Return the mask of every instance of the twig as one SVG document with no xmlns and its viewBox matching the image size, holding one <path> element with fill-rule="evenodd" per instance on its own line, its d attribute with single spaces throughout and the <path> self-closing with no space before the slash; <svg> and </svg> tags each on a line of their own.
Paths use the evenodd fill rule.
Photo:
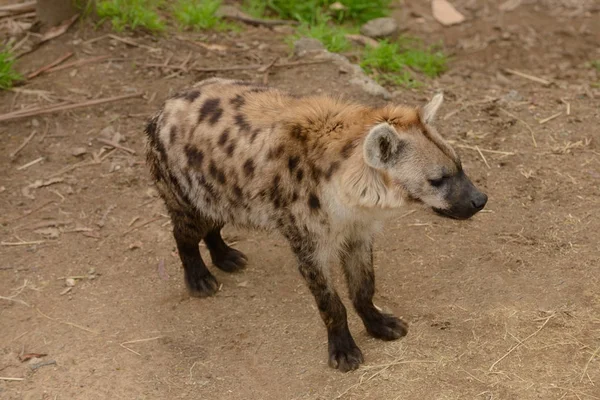
<svg viewBox="0 0 600 400">
<path fill-rule="evenodd" d="M 67 53 L 57 59 L 51 63 L 47 65 L 42 67 L 35 71 L 27 75 L 27 79 L 32 79 L 41 74 L 60 64 L 75 54 L 72 52 L 67 52 Z"/>
<path fill-rule="evenodd" d="M 0 122 L 5 121 L 13 120 L 21 118 L 57 112 L 58 111 L 64 111 L 84 107 L 101 104 L 142 96 L 142 93 L 130 94 L 117 96 L 106 98 L 91 100 L 73 104 L 50 107 L 35 108 L 25 112 L 16 114 L 14 113 L 8 113 L 0 116 Z"/>
<path fill-rule="evenodd" d="M 571 107 L 570 108 L 570 103 L 568 102 L 563 98 L 561 98 L 561 100 L 566 106 L 566 115 L 570 115 Z"/>
<path fill-rule="evenodd" d="M 82 161 L 71 166 L 64 168 L 57 172 L 47 176 L 45 179 L 49 179 L 66 173 L 81 167 L 92 165 L 96 165 L 100 163 L 93 161 Z"/>
<path fill-rule="evenodd" d="M 36 370 L 42 367 L 50 365 L 55 365 L 57 364 L 55 360 L 46 360 L 48 361 L 43 361 L 39 363 L 34 364 L 29 366 L 31 370 Z"/>
<path fill-rule="evenodd" d="M 32 241 L 12 242 L 3 242 L 5 241 L 0 242 L 0 245 L 5 246 L 19 246 L 26 245 L 41 244 L 46 242 L 43 240 L 39 240 L 41 241 Z"/>
<path fill-rule="evenodd" d="M 113 141 L 107 139 L 101 138 L 96 138 L 96 140 L 102 143 L 117 149 L 119 149 L 131 154 L 136 154 L 135 150 L 129 148 L 121 145 Z"/>
<path fill-rule="evenodd" d="M 0 17 L 12 16 L 29 12 L 35 11 L 36 7 L 35 4 L 37 3 L 34 1 L 18 4 L 12 4 L 0 6 Z"/>
<path fill-rule="evenodd" d="M 14 158 L 31 140 L 36 134 L 37 132 L 35 129 L 23 142 L 17 149 L 10 154 L 10 158 Z"/>
<path fill-rule="evenodd" d="M 24 379 L 25 378 L 8 377 L 0 377 L 0 380 L 9 381 L 23 381 Z"/>
<path fill-rule="evenodd" d="M 521 72 L 516 70 L 508 69 L 505 68 L 504 71 L 510 74 L 519 76 L 523 78 L 528 79 L 535 82 L 540 83 L 544 85 L 550 85 L 551 83 L 552 82 L 538 77 Z"/>
<path fill-rule="evenodd" d="M 107 37 L 109 37 L 115 40 L 120 41 L 126 44 L 136 47 L 144 48 L 151 51 L 161 51 L 161 49 L 137 43 L 132 40 L 131 40 L 117 36 L 112 34 L 108 34 Z"/>
<path fill-rule="evenodd" d="M 50 204 L 56 202 L 53 200 L 51 200 L 44 203 L 38 207 L 32 210 L 25 214 L 15 218 L 9 221 L 6 222 L 9 223 L 15 222 L 32 214 L 40 210 Z"/>
<path fill-rule="evenodd" d="M 492 371 L 494 367 L 515 350 L 522 345 L 529 339 L 538 334 L 555 315 L 556 314 L 551 314 L 550 316 L 546 318 L 544 322 L 540 328 L 515 345 L 506 353 L 496 361 L 489 367 L 488 371 Z"/>
<path fill-rule="evenodd" d="M 246 70 L 259 69 L 265 65 L 259 64 L 254 64 L 252 65 L 244 65 L 224 67 L 201 68 L 197 67 L 191 68 L 192 71 L 201 72 L 222 72 L 231 71 Z M 306 65 L 319 64 L 331 62 L 331 60 L 314 60 L 316 61 L 294 62 L 276 64 L 272 65 L 272 68 L 285 67 L 289 67 Z M 153 67 L 173 69 L 182 70 L 181 66 L 165 66 L 164 64 L 152 63 L 148 63 L 143 66 L 149 67 Z"/>
<path fill-rule="evenodd" d="M 32 166 L 44 160 L 44 157 L 40 157 L 27 163 L 16 168 L 18 171 L 23 170 Z"/>
<path fill-rule="evenodd" d="M 49 73 L 54 72 L 72 67 L 80 66 L 83 65 L 96 62 L 107 60 L 111 58 L 110 56 L 97 56 L 99 57 L 94 57 L 75 61 L 51 68 L 46 71 L 46 73 Z"/>
<path fill-rule="evenodd" d="M 257 71 L 263 73 L 263 76 L 262 81 L 263 85 L 267 85 L 268 81 L 269 71 L 276 62 L 278 61 L 279 57 L 275 57 L 271 63 L 265 66 L 258 69 Z"/>
<path fill-rule="evenodd" d="M 296 21 L 288 20 L 278 20 L 274 19 L 272 20 L 255 18 L 248 16 L 240 14 L 232 15 L 223 15 L 224 18 L 235 20 L 245 23 L 252 26 L 267 26 L 290 25 L 294 26 L 300 24 Z"/>
<path fill-rule="evenodd" d="M 0 296 L 1 301 L 2 300 L 5 300 L 14 302 L 19 303 L 28 307 L 31 307 L 31 305 L 30 305 L 24 301 L 23 301 L 19 299 L 15 299 L 10 297 Z"/>
<path fill-rule="evenodd" d="M 50 320 L 58 322 L 67 325 L 72 326 L 85 331 L 89 332 L 90 333 L 97 334 L 99 333 L 95 331 L 77 324 L 66 321 L 58 320 L 60 319 L 53 318 L 47 315 L 42 312 L 36 307 L 37 312 L 44 317 Z"/>
<path fill-rule="evenodd" d="M 492 169 L 491 168 L 485 157 L 478 146 L 474 146 L 476 147 L 476 149 L 484 162 L 488 169 Z"/>
<path fill-rule="evenodd" d="M 140 339 L 136 340 L 128 341 L 121 343 L 118 345 L 129 351 L 137 355 L 141 356 L 141 354 L 125 346 L 127 344 L 132 344 L 134 343 L 145 342 L 159 339 L 163 336 L 159 336 L 155 337 L 143 339 Z"/>
<path fill-rule="evenodd" d="M 539 120 L 539 124 L 541 125 L 546 123 L 562 115 L 562 111 L 555 114 L 541 120 Z"/>
<path fill-rule="evenodd" d="M 126 236 L 129 233 L 135 230 L 143 227 L 151 223 L 161 219 L 164 217 L 160 216 L 149 220 L 141 224 L 142 225 L 135 226 L 129 229 L 122 234 L 122 236 Z"/>
<path fill-rule="evenodd" d="M 487 149 L 483 149 L 476 147 L 467 145 L 463 145 L 457 144 L 456 147 L 468 149 L 478 151 L 485 152 L 493 154 L 508 155 L 514 155 L 517 153 L 512 152 L 508 152 L 495 150 Z"/>
<path fill-rule="evenodd" d="M 537 143 L 534 134 L 534 132 L 530 125 L 522 119 L 521 119 L 508 111 L 502 108 L 499 108 L 500 110 L 501 111 L 520 122 L 526 126 L 530 132 L 532 141 L 535 148 L 536 146 L 537 148 Z"/>
<path fill-rule="evenodd" d="M 581 376 L 580 381 L 581 382 L 585 376 L 587 372 L 587 370 L 590 364 L 596 356 L 600 351 L 600 345 L 593 353 L 591 357 L 590 357 L 585 366 Z"/>
</svg>

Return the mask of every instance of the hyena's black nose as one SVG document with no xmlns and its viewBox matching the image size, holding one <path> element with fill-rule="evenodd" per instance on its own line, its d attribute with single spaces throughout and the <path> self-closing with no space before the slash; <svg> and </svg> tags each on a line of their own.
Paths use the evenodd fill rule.
<svg viewBox="0 0 600 400">
<path fill-rule="evenodd" d="M 481 192 L 480 192 L 475 195 L 471 201 L 471 206 L 472 204 L 473 208 L 479 211 L 484 208 L 486 204 L 488 199 L 487 195 Z"/>
</svg>

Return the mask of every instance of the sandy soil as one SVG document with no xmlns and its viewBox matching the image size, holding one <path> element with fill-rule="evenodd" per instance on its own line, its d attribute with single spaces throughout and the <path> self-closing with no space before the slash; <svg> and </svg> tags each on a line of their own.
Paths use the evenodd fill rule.
<svg viewBox="0 0 600 400">
<path fill-rule="evenodd" d="M 143 125 L 170 93 L 212 75 L 261 81 L 263 75 L 255 70 L 220 73 L 181 72 L 144 67 L 149 63 L 187 64 L 202 67 L 267 63 L 290 54 L 281 33 L 250 27 L 239 33 L 192 35 L 177 32 L 159 40 L 142 35 L 129 36 L 140 48 L 104 37 L 108 30 L 79 26 L 19 60 L 19 70 L 30 72 L 73 50 L 76 59 L 107 55 L 114 59 L 42 75 L 21 88 L 49 93 L 0 93 L 0 112 L 66 101 L 72 102 L 141 92 L 143 97 L 0 124 L 0 209 L 0 295 L 10 300 L 0 299 L 0 377 L 25 378 L 20 381 L 0 381 L 1 399 L 600 399 L 600 219 L 600 153 L 598 131 L 600 108 L 599 73 L 585 64 L 600 57 L 600 16 L 594 2 L 526 1 L 513 12 L 499 13 L 495 2 L 454 1 L 468 21 L 447 29 L 433 22 L 427 5 L 409 4 L 394 12 L 405 31 L 430 43 L 443 39 L 452 59 L 449 71 L 420 90 L 394 90 L 393 101 L 419 105 L 440 89 L 447 94 L 437 127 L 456 147 L 470 176 L 490 195 L 486 211 L 465 222 L 442 219 L 425 210 L 408 209 L 388 224 L 376 243 L 377 304 L 409 321 L 409 336 L 393 343 L 370 339 L 353 310 L 349 312 L 350 327 L 367 360 L 359 370 L 345 375 L 326 366 L 326 333 L 311 296 L 297 272 L 287 244 L 278 236 L 226 229 L 227 239 L 251 258 L 247 270 L 230 276 L 212 268 L 223 287 L 214 299 L 188 298 L 165 210 L 150 182 L 143 156 Z M 320 92 L 341 93 L 366 103 L 381 104 L 347 82 L 346 74 L 332 63 L 272 69 L 268 83 L 301 94 Z M 96 139 L 121 134 L 121 144 L 136 153 L 111 149 Z M 29 353 L 47 354 L 33 363 L 56 361 L 36 369 L 18 358 Z M 506 67 L 552 81 L 549 86 L 505 72 Z M 178 37 L 226 46 L 226 52 L 202 48 Z M 10 156 L 34 130 L 36 134 L 15 157 Z M 338 273 L 338 287 L 350 308 Z M 72 289 L 67 287 L 67 277 L 76 277 Z M 18 168 L 41 157 L 42 161 L 24 168 Z M 544 124 L 538 121 L 562 113 Z"/>
</svg>

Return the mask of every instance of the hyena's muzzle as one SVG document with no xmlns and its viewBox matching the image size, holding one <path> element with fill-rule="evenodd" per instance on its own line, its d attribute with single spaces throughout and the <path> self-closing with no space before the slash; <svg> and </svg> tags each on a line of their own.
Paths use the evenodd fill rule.
<svg viewBox="0 0 600 400">
<path fill-rule="evenodd" d="M 457 219 L 468 219 L 484 208 L 488 199 L 487 195 L 476 188 L 464 172 L 462 171 L 450 178 L 446 188 L 445 199 L 449 207 L 443 209 L 437 208 L 433 210 L 444 216 Z"/>
</svg>

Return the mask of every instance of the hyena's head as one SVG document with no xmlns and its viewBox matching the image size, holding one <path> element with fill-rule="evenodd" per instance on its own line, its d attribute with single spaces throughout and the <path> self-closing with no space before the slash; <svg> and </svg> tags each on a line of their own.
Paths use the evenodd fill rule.
<svg viewBox="0 0 600 400">
<path fill-rule="evenodd" d="M 476 188 L 463 170 L 460 160 L 452 148 L 442 138 L 431 124 L 443 100 L 442 94 L 437 94 L 428 104 L 418 109 L 418 122 L 405 125 L 399 125 L 386 122 L 380 123 L 371 128 L 364 142 L 363 155 L 367 164 L 385 174 L 391 185 L 396 185 L 405 201 L 416 201 L 430 207 L 439 214 L 456 219 L 467 219 L 483 209 L 487 201 L 487 195 Z"/>
</svg>

